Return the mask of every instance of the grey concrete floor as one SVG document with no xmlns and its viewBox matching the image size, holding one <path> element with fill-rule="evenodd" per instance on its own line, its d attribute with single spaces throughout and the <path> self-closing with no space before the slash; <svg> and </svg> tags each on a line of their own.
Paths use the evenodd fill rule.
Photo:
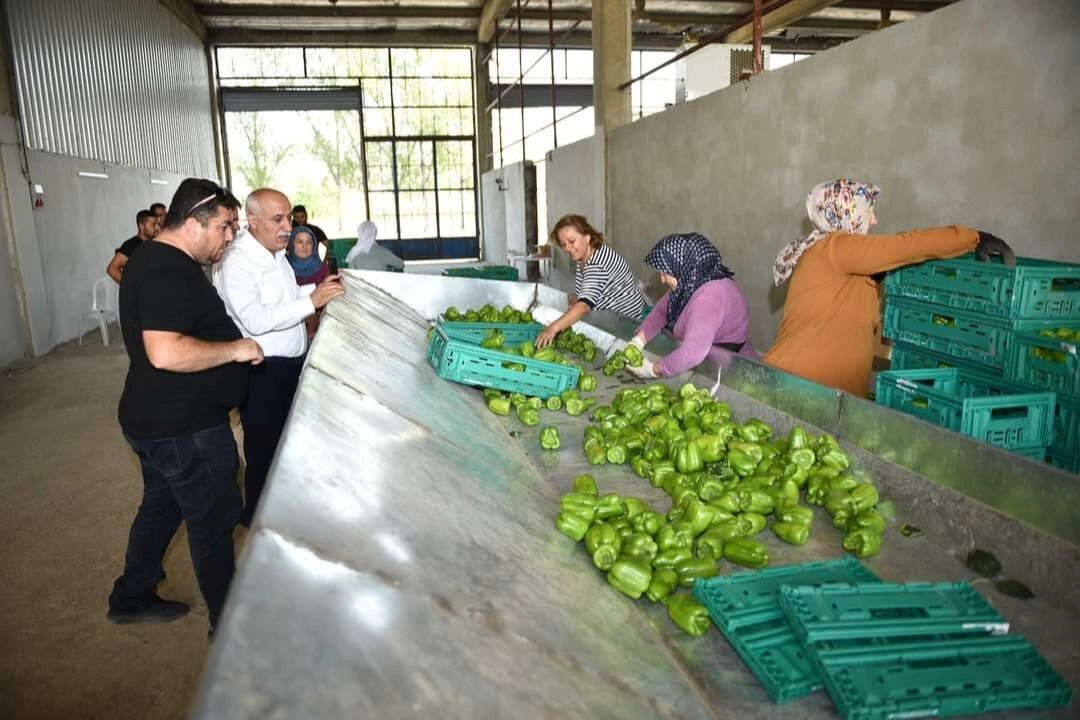
<svg viewBox="0 0 1080 720">
<path fill-rule="evenodd" d="M 107 595 L 122 566 L 128 530 L 142 494 L 138 461 L 124 441 L 116 419 L 116 408 L 128 365 L 124 348 L 116 342 L 104 348 L 96 331 L 85 338 L 83 347 L 71 342 L 23 368 L 0 375 L 0 579 L 0 718 L 182 718 L 189 712 L 208 650 L 206 609 L 197 588 L 183 527 L 171 545 L 164 561 L 168 579 L 159 588 L 159 595 L 191 604 L 190 615 L 170 624 L 117 626 L 106 623 Z"/>
</svg>

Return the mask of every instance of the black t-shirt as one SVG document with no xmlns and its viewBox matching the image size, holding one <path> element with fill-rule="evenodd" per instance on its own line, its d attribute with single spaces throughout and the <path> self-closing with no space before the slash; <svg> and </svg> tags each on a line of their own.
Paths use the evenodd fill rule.
<svg viewBox="0 0 1080 720">
<path fill-rule="evenodd" d="M 305 226 L 311 229 L 317 241 L 328 247 L 328 239 L 326 233 L 322 229 L 315 225 L 308 223 Z"/>
<path fill-rule="evenodd" d="M 116 253 L 124 255 L 130 259 L 134 252 L 141 246 L 143 242 L 138 235 L 136 235 L 124 241 L 120 247 L 115 250 Z"/>
<path fill-rule="evenodd" d="M 183 436 L 227 422 L 229 410 L 243 402 L 247 391 L 249 364 L 231 363 L 194 373 L 171 372 L 154 368 L 148 360 L 142 338 L 142 330 L 172 331 L 206 341 L 228 341 L 242 338 L 241 333 L 228 315 L 222 301 L 197 262 L 180 250 L 168 244 L 148 240 L 125 267 L 119 292 L 119 309 L 124 340 L 131 361 L 119 407 L 120 424 L 125 433 L 138 441 Z"/>
</svg>

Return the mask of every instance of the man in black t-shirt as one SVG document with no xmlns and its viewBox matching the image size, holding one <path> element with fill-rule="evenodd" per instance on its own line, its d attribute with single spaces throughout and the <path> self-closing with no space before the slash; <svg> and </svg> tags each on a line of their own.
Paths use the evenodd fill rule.
<svg viewBox="0 0 1080 720">
<path fill-rule="evenodd" d="M 241 515 L 241 500 L 236 478 L 240 462 L 228 418 L 229 411 L 245 400 L 249 367 L 263 362 L 262 350 L 255 341 L 243 338 L 201 267 L 220 260 L 232 236 L 229 193 L 211 181 L 190 178 L 181 182 L 168 211 L 165 230 L 153 241 L 145 243 L 126 266 L 120 288 L 119 311 L 130 364 L 119 406 L 119 419 L 123 434 L 141 462 L 144 487 L 142 502 L 131 527 L 123 575 L 116 580 L 109 601 L 108 619 L 114 623 L 165 622 L 187 614 L 187 604 L 158 598 L 154 588 L 164 577 L 161 558 L 181 522 L 186 520 L 191 555 L 198 583 L 208 608 L 211 633 L 217 623 L 234 570 L 233 530 Z"/>
<path fill-rule="evenodd" d="M 315 225 L 307 222 L 307 213 L 305 205 L 297 205 L 292 208 L 291 216 L 292 218 L 292 227 L 307 226 L 313 233 L 317 241 L 329 251 L 328 239 L 326 234 L 322 229 Z"/>
<path fill-rule="evenodd" d="M 123 270 L 133 254 L 143 243 L 156 237 L 160 230 L 158 219 L 150 210 L 140 210 L 136 215 L 137 227 L 137 234 L 127 240 L 116 250 L 113 258 L 106 268 L 106 273 L 119 285 Z"/>
<path fill-rule="evenodd" d="M 158 220 L 159 228 L 163 229 L 165 226 L 167 212 L 167 208 L 163 203 L 155 202 L 150 205 L 149 210 Z"/>
</svg>

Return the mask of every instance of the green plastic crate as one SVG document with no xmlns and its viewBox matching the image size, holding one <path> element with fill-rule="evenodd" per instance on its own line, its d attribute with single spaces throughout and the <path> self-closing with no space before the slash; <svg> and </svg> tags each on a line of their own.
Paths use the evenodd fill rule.
<svg viewBox="0 0 1080 720">
<path fill-rule="evenodd" d="M 541 323 L 492 323 L 447 321 L 441 314 L 436 321 L 436 325 L 444 330 L 449 338 L 479 344 L 490 330 L 497 330 L 503 334 L 505 342 L 514 345 L 534 340 L 544 327 Z"/>
<path fill-rule="evenodd" d="M 1007 319 L 1027 319 L 1080 320 L 1080 265 L 1048 261 L 1031 258 L 1018 258 L 1015 269 L 996 262 L 977 261 L 972 254 L 949 260 L 932 260 L 894 270 L 887 277 L 885 283 L 886 294 L 893 297 L 903 297 Z"/>
<path fill-rule="evenodd" d="M 519 273 L 517 269 L 511 266 L 492 265 L 478 268 L 469 267 L 461 268 L 453 268 L 442 271 L 444 276 L 455 277 L 465 277 L 494 280 L 511 281 L 515 282 L 519 280 Z"/>
<path fill-rule="evenodd" d="M 450 338 L 443 329 L 436 327 L 429 342 L 427 357 L 441 378 L 467 385 L 492 388 L 546 398 L 568 389 L 576 388 L 580 372 L 577 367 L 542 361 L 483 348 L 468 342 Z M 507 363 L 516 363 L 526 367 L 522 372 L 505 367 Z"/>
<path fill-rule="evenodd" d="M 958 368 L 879 372 L 876 381 L 876 402 L 1003 449 L 1022 449 L 1045 448 L 1053 439 L 1056 395 L 1052 393 L 1029 393 L 965 398 Z"/>
<path fill-rule="evenodd" d="M 1080 473 L 1080 461 L 1075 455 L 1057 452 L 1051 448 L 1047 450 L 1045 460 L 1046 463 L 1052 466 L 1071 473 Z"/>
<path fill-rule="evenodd" d="M 813 588 L 788 586 L 781 590 L 780 604 L 840 715 L 848 720 L 882 720 L 935 716 L 940 717 L 1006 709 L 1043 709 L 1068 705 L 1073 691 L 1023 637 L 1001 634 L 1008 625 L 968 583 L 900 585 L 867 584 Z"/>
<path fill-rule="evenodd" d="M 328 250 L 335 258 L 339 267 L 344 268 L 348 267 L 346 260 L 347 255 L 355 245 L 357 241 L 354 237 L 350 239 L 332 239 L 327 242 L 329 246 Z"/>
<path fill-rule="evenodd" d="M 1016 332 L 1009 342 L 1005 376 L 1011 380 L 1042 389 L 1052 390 L 1059 393 L 1080 396 L 1080 356 L 1077 342 L 1065 341 L 1032 333 Z"/>
<path fill-rule="evenodd" d="M 1001 368 L 993 368 L 964 360 L 939 352 L 898 342 L 893 342 L 892 347 L 890 369 L 895 370 L 958 368 L 964 371 L 974 371 L 990 377 L 1003 378 Z"/>
<path fill-rule="evenodd" d="M 785 703 L 821 689 L 823 683 L 783 615 L 778 602 L 779 589 L 784 585 L 818 585 L 837 582 L 876 582 L 877 577 L 855 559 L 847 556 L 841 559 L 768 568 L 764 570 L 740 572 L 728 576 L 698 580 L 693 587 L 693 594 L 709 611 L 711 618 L 775 703 Z"/>
<path fill-rule="evenodd" d="M 954 309 L 926 304 L 919 301 L 888 297 L 884 315 L 883 336 L 914 347 L 937 351 L 946 355 L 1000 371 L 1005 363 L 1008 339 L 1011 329 L 1009 321 Z"/>
</svg>

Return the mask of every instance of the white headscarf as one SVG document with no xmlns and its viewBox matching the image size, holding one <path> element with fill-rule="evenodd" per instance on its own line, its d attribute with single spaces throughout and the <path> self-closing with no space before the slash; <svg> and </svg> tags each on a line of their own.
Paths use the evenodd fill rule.
<svg viewBox="0 0 1080 720">
<path fill-rule="evenodd" d="M 361 222 L 357 229 L 357 242 L 347 255 L 346 260 L 347 266 L 358 255 L 362 253 L 368 253 L 375 244 L 377 237 L 377 227 L 375 223 L 369 220 Z"/>
<path fill-rule="evenodd" d="M 876 186 L 845 178 L 840 178 L 814 186 L 808 193 L 806 204 L 807 213 L 814 228 L 810 233 L 791 242 L 780 251 L 774 263 L 774 281 L 776 286 L 780 286 L 791 276 L 800 257 L 819 240 L 834 232 L 844 232 L 852 234 L 865 234 L 869 231 L 872 212 L 876 198 L 880 191 Z"/>
</svg>

